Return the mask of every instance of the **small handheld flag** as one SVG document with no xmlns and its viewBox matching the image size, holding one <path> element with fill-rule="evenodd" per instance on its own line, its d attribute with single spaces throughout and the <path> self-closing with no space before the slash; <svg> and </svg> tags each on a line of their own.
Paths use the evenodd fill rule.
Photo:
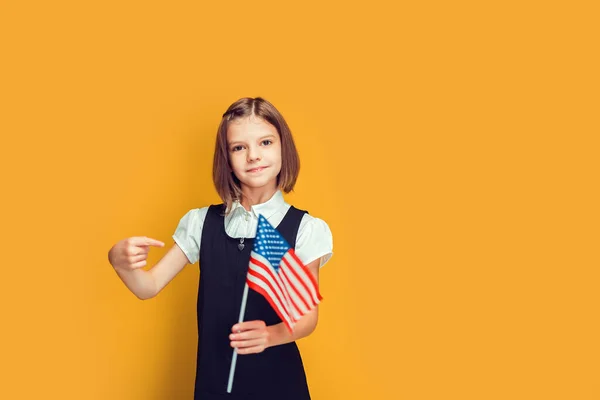
<svg viewBox="0 0 600 400">
<path fill-rule="evenodd" d="M 289 331 L 293 332 L 294 325 L 301 317 L 317 307 L 322 298 L 318 289 L 318 283 L 310 271 L 296 255 L 294 250 L 285 239 L 263 216 L 259 215 L 256 235 L 250 257 L 249 266 L 240 312 L 239 323 L 243 322 L 248 290 L 250 288 L 262 294 L 285 324 Z M 234 348 L 230 371 L 227 392 L 231 393 L 237 353 Z"/>
<path fill-rule="evenodd" d="M 251 254 L 247 279 L 247 283 L 250 288 L 262 294 L 268 301 L 291 333 L 296 322 L 304 315 L 315 308 L 322 299 L 318 289 L 318 285 L 313 275 L 297 256 L 285 239 L 264 217 L 260 215 L 253 249 Z"/>
</svg>

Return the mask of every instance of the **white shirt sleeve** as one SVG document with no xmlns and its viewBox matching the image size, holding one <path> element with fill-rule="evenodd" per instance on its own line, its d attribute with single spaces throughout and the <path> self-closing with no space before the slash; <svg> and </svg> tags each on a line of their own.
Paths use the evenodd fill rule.
<svg viewBox="0 0 600 400">
<path fill-rule="evenodd" d="M 332 248 L 333 248 L 332 234 L 326 222 L 318 218 L 316 218 L 306 213 L 304 215 L 300 225 L 296 241 L 295 252 L 302 262 L 306 265 L 315 260 L 320 258 L 320 267 L 324 266 L 329 260 L 333 254 Z"/>
<path fill-rule="evenodd" d="M 208 209 L 208 207 L 204 207 L 190 210 L 181 218 L 173 236 L 172 236 L 175 242 L 181 249 L 187 257 L 190 264 L 196 263 L 199 259 L 202 231 L 203 226 Z"/>
</svg>

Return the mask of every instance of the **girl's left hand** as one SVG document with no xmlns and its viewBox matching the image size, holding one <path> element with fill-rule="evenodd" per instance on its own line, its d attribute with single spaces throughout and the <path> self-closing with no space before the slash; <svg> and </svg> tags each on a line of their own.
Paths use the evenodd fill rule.
<svg viewBox="0 0 600 400">
<path fill-rule="evenodd" d="M 230 334 L 231 347 L 236 348 L 237 354 L 247 354 L 260 353 L 269 347 L 269 342 L 270 334 L 264 321 L 258 320 L 253 321 L 248 321 L 236 324 L 232 328 L 232 334 Z"/>
</svg>

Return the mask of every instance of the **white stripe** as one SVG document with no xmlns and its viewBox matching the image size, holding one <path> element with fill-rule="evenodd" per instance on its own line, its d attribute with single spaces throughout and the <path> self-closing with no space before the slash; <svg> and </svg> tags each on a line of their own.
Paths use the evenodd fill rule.
<svg viewBox="0 0 600 400">
<path fill-rule="evenodd" d="M 318 304 L 319 300 L 316 289 L 312 280 L 309 275 L 310 271 L 302 265 L 297 262 L 294 257 L 293 258 L 289 252 L 284 255 L 284 257 L 291 265 L 305 283 L 312 297 L 312 301 L 314 304 Z"/>
<path fill-rule="evenodd" d="M 309 295 L 297 279 L 290 270 L 290 268 L 286 265 L 282 265 L 282 274 L 286 277 L 288 285 L 288 289 L 291 293 L 295 293 L 299 298 L 299 304 L 302 308 L 302 315 L 306 314 L 306 313 L 312 309 L 312 300 Z"/>
<path fill-rule="evenodd" d="M 268 286 L 263 280 L 252 275 L 248 274 L 247 279 L 251 282 L 262 288 L 268 295 L 272 300 L 278 309 L 285 320 L 292 326 L 294 325 L 285 309 L 281 307 L 281 305 L 271 290 Z"/>
<path fill-rule="evenodd" d="M 302 315 L 294 303 L 294 301 L 297 301 L 297 297 L 294 292 L 290 292 L 284 281 L 285 277 L 282 273 L 278 273 L 277 276 L 278 281 L 280 284 L 285 296 L 286 296 L 286 300 L 288 304 L 291 318 L 296 322 Z"/>
<path fill-rule="evenodd" d="M 269 262 L 259 255 L 253 252 L 252 252 L 250 261 L 249 268 L 262 276 L 264 280 L 268 282 L 272 286 L 274 290 L 281 300 L 283 308 L 285 308 L 287 313 L 291 315 L 290 303 L 289 305 L 290 300 L 282 290 L 285 291 L 285 288 L 282 283 L 278 276 L 278 274 L 274 272 L 273 268 Z M 272 272 L 270 273 L 274 275 L 275 279 L 264 268 L 257 264 L 253 263 L 252 258 L 256 258 L 258 262 L 262 263 Z"/>
<path fill-rule="evenodd" d="M 282 299 L 287 303 L 288 309 L 290 305 L 291 306 L 290 302 L 291 302 L 287 291 L 280 278 L 279 273 L 276 273 L 273 267 L 270 262 L 259 254 L 252 251 L 251 253 L 251 257 L 264 264 L 268 267 L 274 277 L 275 281 L 277 284 L 276 288 L 278 289 L 278 294 L 283 294 Z"/>
<path fill-rule="evenodd" d="M 309 311 L 304 305 L 299 297 L 296 292 L 292 289 L 290 284 L 285 274 L 282 269 L 281 278 L 284 284 L 286 289 L 294 303 L 297 304 L 299 308 L 294 307 L 295 311 L 293 315 L 295 320 L 297 320 Z"/>
<path fill-rule="evenodd" d="M 295 321 L 299 320 L 300 317 L 308 312 L 307 308 L 303 308 L 303 311 L 299 310 L 294 304 L 294 300 L 300 306 L 302 306 L 300 300 L 293 290 L 291 290 L 289 284 L 286 285 L 282 279 L 286 279 L 285 278 L 282 273 L 274 273 L 274 269 L 269 261 L 261 255 L 256 253 L 252 251 L 251 256 L 269 267 L 276 278 L 279 285 L 280 291 L 283 291 L 284 296 L 282 297 L 287 303 L 287 309 L 291 319 Z"/>
<path fill-rule="evenodd" d="M 298 268 L 295 262 L 290 266 L 283 262 L 284 268 L 283 270 L 291 285 L 292 285 L 297 289 L 298 293 L 304 300 L 312 310 L 317 303 L 316 303 L 309 292 L 305 288 L 292 271 L 292 269 L 296 271 L 302 280 L 309 288 L 313 285 L 311 281 L 307 282 L 306 277 L 304 273 L 299 271 L 302 268 Z M 296 268 L 293 267 L 296 266 Z"/>
</svg>

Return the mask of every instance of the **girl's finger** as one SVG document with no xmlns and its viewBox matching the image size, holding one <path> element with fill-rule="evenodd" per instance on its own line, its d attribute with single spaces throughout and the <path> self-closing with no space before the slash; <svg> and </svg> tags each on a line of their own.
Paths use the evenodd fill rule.
<svg viewBox="0 0 600 400">
<path fill-rule="evenodd" d="M 126 254 L 129 256 L 136 256 L 146 254 L 148 254 L 148 247 L 135 246 L 131 246 L 127 249 Z"/>
<path fill-rule="evenodd" d="M 146 237 L 145 240 L 146 238 L 145 244 L 148 246 L 164 247 L 164 243 L 158 240 Z"/>
<path fill-rule="evenodd" d="M 235 332 L 240 331 L 244 331 L 256 329 L 259 329 L 266 326 L 265 322 L 261 320 L 256 320 L 252 321 L 248 321 L 240 323 L 237 324 L 232 327 L 232 331 Z"/>
<path fill-rule="evenodd" d="M 129 242 L 131 245 L 138 246 L 152 246 L 163 247 L 164 243 L 155 239 L 150 238 L 143 236 L 141 237 L 133 237 L 129 238 Z"/>
<path fill-rule="evenodd" d="M 264 351 L 264 346 L 253 346 L 255 347 L 244 348 L 240 348 L 236 349 L 236 352 L 241 355 L 248 354 L 260 353 Z"/>
<path fill-rule="evenodd" d="M 231 343 L 231 347 L 238 348 L 245 348 L 257 346 L 264 345 L 266 341 L 264 338 L 260 338 L 256 339 L 237 341 L 232 341 Z"/>
<path fill-rule="evenodd" d="M 233 341 L 236 340 L 248 340 L 260 338 L 264 338 L 266 336 L 266 332 L 263 330 L 254 329 L 252 330 L 248 330 L 237 333 L 230 334 L 229 338 Z"/>
<path fill-rule="evenodd" d="M 148 259 L 147 258 L 147 254 L 140 254 L 142 255 L 133 256 L 129 257 L 128 261 L 133 264 L 134 263 Z"/>
<path fill-rule="evenodd" d="M 147 260 L 143 260 L 143 261 L 138 262 L 131 265 L 131 268 L 134 269 L 140 268 L 145 266 L 147 262 L 145 261 Z"/>
</svg>

